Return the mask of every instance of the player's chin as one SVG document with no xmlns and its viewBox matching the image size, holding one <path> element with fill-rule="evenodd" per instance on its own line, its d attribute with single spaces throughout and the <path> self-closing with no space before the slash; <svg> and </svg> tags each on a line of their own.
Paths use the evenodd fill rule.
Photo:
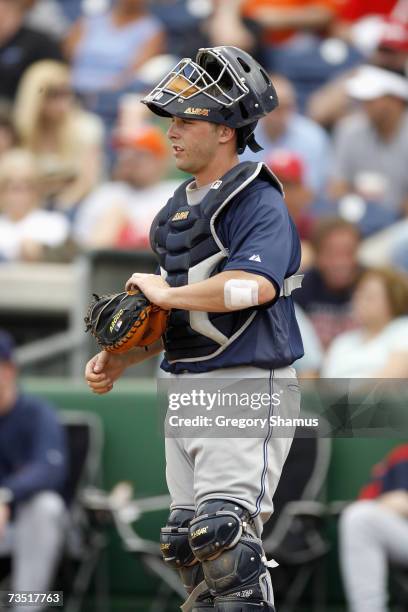
<svg viewBox="0 0 408 612">
<path fill-rule="evenodd" d="M 175 164 L 177 168 L 185 172 L 193 173 L 192 172 L 193 170 L 191 160 L 188 159 L 184 157 L 178 156 L 179 157 L 175 157 Z"/>
</svg>

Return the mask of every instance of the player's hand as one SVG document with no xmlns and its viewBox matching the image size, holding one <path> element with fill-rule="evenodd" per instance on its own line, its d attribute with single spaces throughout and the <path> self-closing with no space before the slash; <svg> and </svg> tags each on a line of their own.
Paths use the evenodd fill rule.
<svg viewBox="0 0 408 612">
<path fill-rule="evenodd" d="M 164 309 L 169 309 L 166 305 L 169 287 L 168 283 L 159 275 L 153 274 L 134 273 L 128 280 L 125 285 L 126 291 L 131 291 L 139 288 L 149 300 L 154 304 Z"/>
<path fill-rule="evenodd" d="M 0 539 L 2 538 L 5 532 L 6 527 L 9 521 L 10 515 L 10 509 L 8 505 L 3 503 L 0 503 Z"/>
<path fill-rule="evenodd" d="M 114 382 L 121 376 L 129 364 L 126 354 L 115 354 L 105 351 L 101 351 L 88 362 L 85 368 L 85 378 L 92 391 L 97 394 L 104 394 L 109 392 L 113 387 Z"/>
</svg>

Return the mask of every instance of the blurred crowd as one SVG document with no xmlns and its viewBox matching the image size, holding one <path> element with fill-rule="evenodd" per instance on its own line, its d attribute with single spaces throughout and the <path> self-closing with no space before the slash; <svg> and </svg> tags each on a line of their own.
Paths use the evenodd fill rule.
<svg viewBox="0 0 408 612">
<path fill-rule="evenodd" d="M 307 355 L 297 365 L 302 376 L 407 376 L 408 326 L 408 0 L 95 0 L 0 0 L 0 262 L 69 262 L 86 249 L 147 249 L 150 221 L 185 177 L 174 167 L 166 136 L 166 121 L 152 116 L 140 100 L 181 57 L 194 57 L 198 47 L 225 44 L 238 46 L 250 52 L 267 68 L 276 87 L 281 105 L 258 124 L 256 138 L 263 148 L 260 153 L 244 152 L 241 159 L 265 161 L 283 183 L 287 205 L 302 237 L 304 285 L 295 295 Z"/>
</svg>

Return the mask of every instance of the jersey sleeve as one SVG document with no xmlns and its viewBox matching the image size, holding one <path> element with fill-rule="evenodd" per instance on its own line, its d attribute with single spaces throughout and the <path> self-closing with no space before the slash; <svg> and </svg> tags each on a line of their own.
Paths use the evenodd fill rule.
<svg viewBox="0 0 408 612">
<path fill-rule="evenodd" d="M 300 264 L 300 244 L 293 223 L 290 218 L 285 204 L 281 195 L 274 188 L 261 190 L 245 198 L 228 211 L 224 219 L 226 246 L 229 251 L 229 257 L 224 270 L 239 270 L 264 276 L 274 284 L 277 290 L 281 289 L 285 277 L 295 272 Z"/>
</svg>

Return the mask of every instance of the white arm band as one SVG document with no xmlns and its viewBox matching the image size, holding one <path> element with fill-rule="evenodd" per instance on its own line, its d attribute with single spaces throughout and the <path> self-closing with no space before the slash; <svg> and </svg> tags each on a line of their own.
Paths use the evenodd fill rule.
<svg viewBox="0 0 408 612">
<path fill-rule="evenodd" d="M 243 309 L 259 305 L 259 289 L 258 282 L 254 280 L 234 279 L 230 279 L 224 283 L 224 301 L 227 309 L 234 310 Z"/>
</svg>

